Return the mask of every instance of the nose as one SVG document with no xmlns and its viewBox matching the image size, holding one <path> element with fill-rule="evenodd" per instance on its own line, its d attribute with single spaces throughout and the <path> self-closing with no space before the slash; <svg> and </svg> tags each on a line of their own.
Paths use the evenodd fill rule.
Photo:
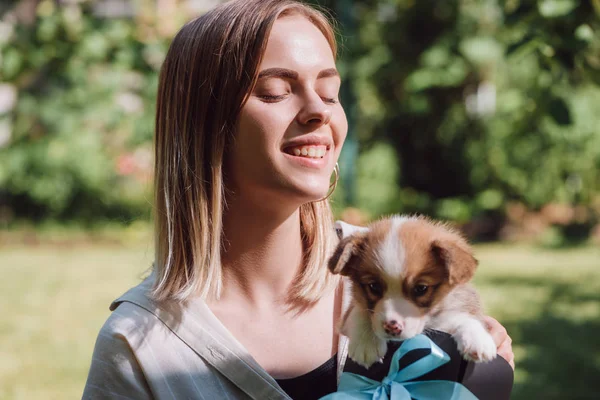
<svg viewBox="0 0 600 400">
<path fill-rule="evenodd" d="M 391 320 L 389 321 L 383 322 L 383 326 L 384 330 L 388 335 L 393 336 L 399 336 L 402 332 L 403 328 L 403 324 L 395 320 Z"/>
<path fill-rule="evenodd" d="M 317 96 L 318 100 L 316 99 L 311 99 L 301 110 L 298 115 L 298 121 L 303 125 L 312 125 L 316 127 L 330 123 L 332 113 L 330 107 L 323 102 L 320 97 Z"/>
</svg>

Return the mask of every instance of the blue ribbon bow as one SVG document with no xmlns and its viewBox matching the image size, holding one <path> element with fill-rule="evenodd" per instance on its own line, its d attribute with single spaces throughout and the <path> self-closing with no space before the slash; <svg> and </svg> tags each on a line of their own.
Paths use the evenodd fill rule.
<svg viewBox="0 0 600 400">
<path fill-rule="evenodd" d="M 476 396 L 460 383 L 445 380 L 411 381 L 449 362 L 450 358 L 447 354 L 427 337 L 421 334 L 404 341 L 400 347 L 394 354 L 388 375 L 380 382 L 356 374 L 344 372 L 341 377 L 338 391 L 321 398 L 321 400 L 346 400 L 350 399 L 363 400 L 477 400 Z M 429 349 L 431 353 L 399 371 L 399 360 L 409 352 L 417 349 Z"/>
</svg>

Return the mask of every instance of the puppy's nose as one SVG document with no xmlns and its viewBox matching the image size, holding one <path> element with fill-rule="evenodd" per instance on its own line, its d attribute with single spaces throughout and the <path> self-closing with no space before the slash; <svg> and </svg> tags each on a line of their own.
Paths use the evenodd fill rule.
<svg viewBox="0 0 600 400">
<path fill-rule="evenodd" d="M 403 324 L 395 320 L 391 320 L 383 323 L 383 327 L 386 333 L 391 336 L 399 336 L 402 332 L 403 328 Z"/>
</svg>

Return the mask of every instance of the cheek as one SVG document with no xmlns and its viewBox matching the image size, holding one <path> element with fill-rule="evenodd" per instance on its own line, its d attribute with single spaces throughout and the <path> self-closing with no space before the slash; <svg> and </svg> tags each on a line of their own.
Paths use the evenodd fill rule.
<svg viewBox="0 0 600 400">
<path fill-rule="evenodd" d="M 245 130 L 257 132 L 265 132 L 271 135 L 282 136 L 295 117 L 296 113 L 294 104 L 290 101 L 284 101 L 277 103 L 266 103 L 254 97 L 250 97 L 242 109 L 238 121 L 238 129 L 241 131 Z"/>
<path fill-rule="evenodd" d="M 265 108 L 270 104 L 258 104 L 249 100 L 240 113 L 236 127 L 235 137 L 231 154 L 231 163 L 235 166 L 234 170 L 238 173 L 250 172 L 257 173 L 262 169 L 267 168 L 266 164 L 271 164 L 277 151 L 279 151 L 280 140 L 285 130 L 285 121 L 282 121 L 280 115 Z"/>
<path fill-rule="evenodd" d="M 239 118 L 235 135 L 235 149 L 237 153 L 252 153 L 263 148 L 268 140 L 267 132 L 272 131 L 273 127 L 273 122 L 260 117 L 257 112 L 247 105 L 242 111 Z"/>
<path fill-rule="evenodd" d="M 348 128 L 348 124 L 346 116 L 343 108 L 339 104 L 333 112 L 332 118 L 330 124 L 332 128 L 333 133 L 333 137 L 336 147 L 336 152 L 338 156 L 341 149 L 347 136 Z"/>
<path fill-rule="evenodd" d="M 377 303 L 377 299 L 371 298 L 365 290 L 358 284 L 354 282 L 355 288 L 354 300 L 362 309 L 367 310 L 371 315 L 374 308 Z"/>
</svg>

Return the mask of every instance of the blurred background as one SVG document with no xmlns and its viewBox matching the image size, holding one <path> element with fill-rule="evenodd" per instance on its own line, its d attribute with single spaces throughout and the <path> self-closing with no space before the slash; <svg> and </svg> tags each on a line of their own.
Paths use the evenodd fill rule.
<svg viewBox="0 0 600 400">
<path fill-rule="evenodd" d="M 474 243 L 481 265 L 475 281 L 484 298 L 487 312 L 505 324 L 512 338 L 517 363 L 514 399 L 597 399 L 600 395 L 600 50 L 600 0 L 326 0 L 313 2 L 325 7 L 338 23 L 340 46 L 339 69 L 343 78 L 342 98 L 351 126 L 341 161 L 341 182 L 332 199 L 337 217 L 359 225 L 388 213 L 421 213 L 454 222 Z M 108 315 L 109 302 L 141 279 L 152 263 L 152 142 L 158 72 L 172 37 L 183 23 L 220 3 L 216 0 L 0 0 L 0 276 L 0 399 L 80 399 L 97 332 Z"/>
</svg>

